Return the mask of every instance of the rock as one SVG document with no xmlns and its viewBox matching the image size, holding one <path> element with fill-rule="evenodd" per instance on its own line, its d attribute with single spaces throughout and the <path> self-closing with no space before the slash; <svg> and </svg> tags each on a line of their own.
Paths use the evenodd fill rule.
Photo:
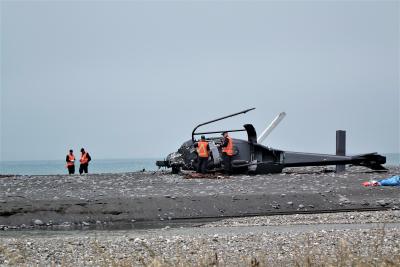
<svg viewBox="0 0 400 267">
<path fill-rule="evenodd" d="M 366 200 L 363 200 L 361 204 L 361 205 L 366 206 L 370 205 L 368 204 L 370 203 Z"/>
<path fill-rule="evenodd" d="M 36 219 L 33 221 L 34 225 L 40 226 L 44 225 L 44 222 L 38 219 Z"/>
<path fill-rule="evenodd" d="M 211 239 L 215 242 L 218 242 L 218 236 L 219 238 L 218 234 L 214 234 L 213 239 Z"/>
<path fill-rule="evenodd" d="M 391 204 L 391 202 L 387 200 L 380 200 L 376 201 L 377 204 L 383 207 L 387 206 Z"/>
</svg>

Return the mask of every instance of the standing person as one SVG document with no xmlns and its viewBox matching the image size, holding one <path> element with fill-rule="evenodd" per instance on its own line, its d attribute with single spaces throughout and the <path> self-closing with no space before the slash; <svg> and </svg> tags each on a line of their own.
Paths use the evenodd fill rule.
<svg viewBox="0 0 400 267">
<path fill-rule="evenodd" d="M 75 157 L 73 153 L 73 150 L 69 150 L 69 154 L 67 154 L 66 159 L 68 171 L 70 175 L 75 173 Z"/>
<path fill-rule="evenodd" d="M 80 175 L 84 172 L 84 173 L 88 173 L 88 165 L 91 160 L 91 158 L 88 152 L 85 151 L 84 148 L 81 148 L 81 152 L 80 165 L 79 171 Z"/>
<path fill-rule="evenodd" d="M 205 138 L 205 136 L 201 136 L 201 140 L 193 145 L 196 147 L 197 147 L 198 161 L 198 165 L 197 172 L 200 173 L 205 174 L 207 170 L 208 164 L 209 152 L 210 150 L 209 145 Z"/>
<path fill-rule="evenodd" d="M 230 175 L 232 172 L 232 158 L 234 154 L 233 144 L 233 140 L 232 139 L 228 134 L 228 132 L 223 132 L 223 134 L 222 134 L 224 138 L 222 145 L 221 144 L 222 150 L 222 155 L 224 166 L 225 171 Z"/>
</svg>

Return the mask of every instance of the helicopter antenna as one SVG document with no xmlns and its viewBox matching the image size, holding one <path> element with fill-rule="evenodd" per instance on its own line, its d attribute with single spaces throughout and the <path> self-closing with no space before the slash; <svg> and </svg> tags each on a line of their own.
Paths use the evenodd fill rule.
<svg viewBox="0 0 400 267">
<path fill-rule="evenodd" d="M 285 112 L 281 112 L 268 126 L 257 139 L 257 143 L 262 143 L 267 137 L 276 127 L 283 119 L 286 115 L 286 113 Z"/>
</svg>

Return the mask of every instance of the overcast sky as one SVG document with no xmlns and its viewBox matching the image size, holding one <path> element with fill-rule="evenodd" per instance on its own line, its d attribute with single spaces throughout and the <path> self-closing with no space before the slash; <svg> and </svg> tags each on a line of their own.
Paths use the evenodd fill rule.
<svg viewBox="0 0 400 267">
<path fill-rule="evenodd" d="M 259 134 L 279 112 L 285 111 L 288 115 L 264 143 L 269 146 L 286 150 L 327 153 L 335 153 L 335 130 L 347 129 L 347 151 L 352 154 L 376 151 L 382 153 L 399 152 L 399 1 L 261 2 L 213 2 L 55 1 L 2 1 L 1 3 L 1 160 L 64 159 L 68 149 L 78 150 L 82 145 L 96 158 L 161 158 L 178 148 L 182 142 L 189 139 L 193 127 L 198 123 L 255 106 L 255 111 L 215 125 L 207 129 L 239 128 L 245 123 L 253 123 Z"/>
</svg>

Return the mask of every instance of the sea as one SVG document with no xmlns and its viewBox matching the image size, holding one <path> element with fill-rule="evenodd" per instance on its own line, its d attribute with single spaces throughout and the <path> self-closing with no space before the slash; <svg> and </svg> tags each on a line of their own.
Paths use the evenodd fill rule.
<svg viewBox="0 0 400 267">
<path fill-rule="evenodd" d="M 0 161 L 0 174 L 3 175 L 11 174 L 20 175 L 49 175 L 64 174 L 68 173 L 65 164 L 65 160 L 35 160 L 33 161 Z M 155 171 L 159 168 L 155 164 L 156 161 L 162 159 L 152 158 L 145 159 L 92 159 L 89 166 L 89 173 L 119 173 L 143 171 Z M 400 166 L 400 153 L 392 153 L 388 154 L 382 154 L 387 157 L 387 161 L 386 166 Z M 76 173 L 78 173 L 79 164 L 76 164 Z"/>
<path fill-rule="evenodd" d="M 4 175 L 7 174 L 30 175 L 44 175 L 67 174 L 68 172 L 66 165 L 65 159 L 61 160 L 43 160 L 21 161 L 0 161 L 0 174 Z M 156 161 L 161 159 L 148 159 L 93 159 L 89 164 L 89 173 L 120 173 L 142 171 L 154 171 L 159 168 L 155 165 Z M 75 164 L 75 173 L 79 173 L 79 162 Z"/>
</svg>

